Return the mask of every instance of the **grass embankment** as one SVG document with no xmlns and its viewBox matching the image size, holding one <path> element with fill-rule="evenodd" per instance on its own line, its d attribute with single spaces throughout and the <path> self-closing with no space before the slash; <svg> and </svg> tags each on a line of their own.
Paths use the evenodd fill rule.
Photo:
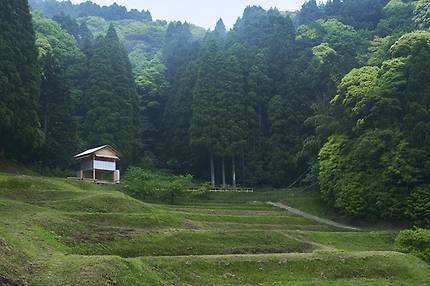
<svg viewBox="0 0 430 286">
<path fill-rule="evenodd" d="M 395 233 L 387 231 L 361 232 L 348 232 L 291 215 L 281 210 L 265 205 L 264 200 L 288 200 L 293 203 L 305 204 L 307 194 L 289 191 L 247 194 L 212 194 L 208 201 L 183 202 L 174 206 L 143 203 L 116 191 L 114 187 L 104 187 L 86 183 L 39 177 L 0 175 L 0 285 L 143 285 L 372 285 L 427 285 L 430 269 L 428 264 L 412 256 L 392 252 Z M 318 201 L 310 200 L 310 205 L 318 205 Z"/>
<path fill-rule="evenodd" d="M 258 191 L 251 193 L 240 193 L 236 192 L 222 193 L 209 193 L 209 200 L 211 203 L 215 202 L 223 204 L 227 203 L 254 203 L 272 201 L 276 202 L 278 201 L 282 201 L 292 207 L 297 208 L 310 213 L 314 215 L 326 217 L 335 215 L 332 210 L 322 203 L 318 192 L 311 190 L 306 190 L 299 188 L 295 188 L 286 190 L 285 189 Z M 204 203 L 204 199 L 199 201 Z"/>
</svg>

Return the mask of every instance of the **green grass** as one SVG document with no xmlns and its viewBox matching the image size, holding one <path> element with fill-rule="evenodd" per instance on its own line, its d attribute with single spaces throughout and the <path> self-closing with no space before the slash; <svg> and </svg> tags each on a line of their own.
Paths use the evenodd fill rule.
<svg viewBox="0 0 430 286">
<path fill-rule="evenodd" d="M 211 194 L 209 201 L 184 198 L 176 205 L 150 204 L 139 201 L 117 191 L 117 186 L 102 186 L 81 182 L 50 178 L 0 174 L 0 285 L 89 285 L 336 285 L 429 285 L 430 266 L 416 257 L 393 252 L 393 242 L 396 232 L 384 230 L 353 232 L 314 222 L 267 205 L 266 201 L 285 201 L 290 205 L 318 215 L 330 217 L 315 193 L 296 189 L 258 193 L 233 193 Z"/>
<path fill-rule="evenodd" d="M 126 196 L 126 195 L 119 193 L 104 193 L 102 194 L 96 194 L 89 196 L 85 196 L 73 199 L 53 201 L 46 204 L 50 208 L 68 212 L 76 212 L 99 213 L 133 213 L 150 212 L 152 211 L 150 206 L 139 201 Z"/>
<path fill-rule="evenodd" d="M 281 201 L 290 206 L 304 211 L 314 215 L 326 218 L 344 221 L 347 219 L 341 216 L 328 207 L 322 200 L 317 190 L 309 189 L 293 188 L 295 189 L 260 190 L 256 190 L 252 193 L 240 193 L 236 192 L 226 193 L 211 193 L 209 196 L 209 200 L 186 197 L 180 202 L 186 205 L 195 204 L 200 204 L 204 207 L 206 203 L 209 206 L 215 202 L 225 206 L 233 205 L 240 203 L 248 205 L 252 205 L 257 207 L 262 206 L 264 209 L 264 204 L 268 201 Z"/>
<path fill-rule="evenodd" d="M 212 285 L 213 281 L 217 281 L 217 285 L 277 285 L 304 285 L 317 282 L 321 285 L 331 285 L 335 280 L 342 286 L 345 280 L 356 283 L 360 281 L 364 283 L 372 282 L 376 285 L 382 281 L 389 283 L 396 283 L 401 278 L 407 285 L 426 285 L 428 265 L 415 258 L 396 253 L 373 253 L 331 253 L 309 254 L 284 254 L 267 256 L 231 257 L 227 259 L 223 257 L 183 258 L 142 258 L 144 262 L 155 267 L 171 281 L 180 285 Z"/>
<path fill-rule="evenodd" d="M 315 248 L 307 243 L 286 237 L 277 232 L 263 231 L 216 232 L 201 231 L 187 232 L 182 231 L 177 232 L 154 234 L 142 234 L 117 237 L 110 239 L 102 240 L 100 239 L 83 242 L 71 248 L 71 254 L 96 255 L 117 255 L 123 257 L 158 256 L 202 255 L 233 254 L 268 253 L 310 252 Z"/>
<path fill-rule="evenodd" d="M 333 247 L 339 250 L 348 251 L 369 251 L 373 250 L 380 251 L 391 251 L 395 249 L 394 242 L 397 232 L 377 231 L 372 231 L 370 232 L 298 232 L 299 235 L 313 242 L 326 245 L 330 247 Z"/>
<path fill-rule="evenodd" d="M 89 225 L 105 226 L 129 228 L 152 229 L 160 229 L 172 227 L 172 228 L 179 227 L 185 227 L 185 219 L 177 215 L 163 212 L 159 213 L 155 212 L 151 213 L 77 213 L 69 214 L 69 217 L 77 220 L 80 224 Z"/>
<path fill-rule="evenodd" d="M 313 222 L 305 219 L 301 217 L 290 216 L 286 214 L 284 215 L 280 214 L 275 216 L 271 215 L 263 215 L 259 216 L 256 214 L 255 216 L 249 215 L 244 215 L 240 216 L 238 215 L 232 216 L 234 215 L 200 214 L 182 214 L 185 218 L 196 221 L 213 222 L 235 223 L 250 224 L 282 224 L 286 225 L 291 224 L 304 224 L 302 225 L 310 224 L 314 224 Z"/>
</svg>

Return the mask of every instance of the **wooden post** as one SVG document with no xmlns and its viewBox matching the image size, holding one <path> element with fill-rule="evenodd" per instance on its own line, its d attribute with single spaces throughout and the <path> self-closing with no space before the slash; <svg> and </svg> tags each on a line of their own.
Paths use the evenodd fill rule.
<svg viewBox="0 0 430 286">
<path fill-rule="evenodd" d="M 210 161 L 211 177 L 211 184 L 214 189 L 215 187 L 215 175 L 214 164 L 214 160 L 212 150 L 210 153 Z"/>
<path fill-rule="evenodd" d="M 236 188 L 236 170 L 235 159 L 235 155 L 232 155 L 232 178 L 233 188 Z"/>
<path fill-rule="evenodd" d="M 95 161 L 95 155 L 93 155 L 93 160 L 92 164 L 93 170 L 93 180 L 96 181 L 96 176 Z"/>
<path fill-rule="evenodd" d="M 224 190 L 226 187 L 226 183 L 225 168 L 225 158 L 223 154 L 222 157 L 222 186 Z"/>
</svg>

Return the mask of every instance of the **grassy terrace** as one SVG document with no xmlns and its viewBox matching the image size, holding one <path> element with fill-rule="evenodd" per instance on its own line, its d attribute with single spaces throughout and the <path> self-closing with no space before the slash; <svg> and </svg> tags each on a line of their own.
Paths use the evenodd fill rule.
<svg viewBox="0 0 430 286">
<path fill-rule="evenodd" d="M 148 204 L 133 199 L 119 192 L 113 187 L 103 187 L 85 183 L 38 177 L 18 177 L 0 174 L 0 285 L 122 285 L 423 285 L 429 285 L 430 269 L 429 265 L 415 257 L 394 252 L 393 242 L 396 232 L 387 230 L 352 232 L 313 222 L 267 205 L 265 201 L 287 201 L 289 205 L 323 216 L 331 215 L 312 193 L 295 190 L 247 194 L 212 194 L 209 200 L 194 201 L 184 200 L 177 205 Z"/>
</svg>

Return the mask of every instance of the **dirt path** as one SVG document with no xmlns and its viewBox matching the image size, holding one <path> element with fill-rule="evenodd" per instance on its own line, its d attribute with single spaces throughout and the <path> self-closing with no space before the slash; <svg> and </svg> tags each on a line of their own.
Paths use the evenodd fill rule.
<svg viewBox="0 0 430 286">
<path fill-rule="evenodd" d="M 322 224 L 325 224 L 336 227 L 351 230 L 358 231 L 361 229 L 354 227 L 341 224 L 334 221 L 318 217 L 302 211 L 301 210 L 290 207 L 282 203 L 266 202 L 270 205 L 286 210 L 291 213 L 295 215 L 301 216 L 308 219 L 315 221 Z"/>
</svg>

